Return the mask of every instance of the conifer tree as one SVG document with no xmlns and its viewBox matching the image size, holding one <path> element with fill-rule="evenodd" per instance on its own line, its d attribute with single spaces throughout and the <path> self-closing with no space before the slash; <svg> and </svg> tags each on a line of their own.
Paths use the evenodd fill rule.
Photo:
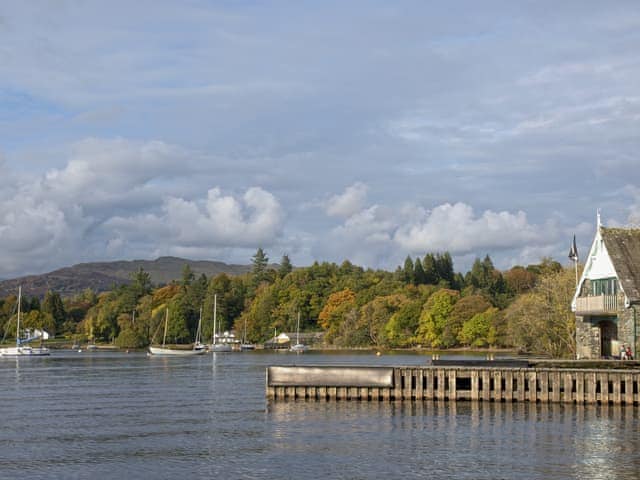
<svg viewBox="0 0 640 480">
<path fill-rule="evenodd" d="M 414 284 L 417 285 L 425 284 L 426 282 L 425 277 L 425 273 L 423 268 L 422 263 L 419 257 L 417 257 L 414 264 Z"/>
<path fill-rule="evenodd" d="M 404 282 L 408 284 L 413 283 L 414 279 L 414 265 L 412 260 L 410 256 L 407 256 L 404 263 Z"/>
<path fill-rule="evenodd" d="M 291 272 L 293 267 L 287 254 L 283 254 L 278 271 L 278 275 L 282 278 L 286 276 L 287 274 Z"/>
</svg>

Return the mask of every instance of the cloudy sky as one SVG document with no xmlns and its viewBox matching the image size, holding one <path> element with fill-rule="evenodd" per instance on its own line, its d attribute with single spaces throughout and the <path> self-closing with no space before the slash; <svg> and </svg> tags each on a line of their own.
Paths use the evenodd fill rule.
<svg viewBox="0 0 640 480">
<path fill-rule="evenodd" d="M 489 253 L 500 268 L 536 262 L 544 255 L 565 262 L 573 233 L 583 253 L 592 239 L 598 207 L 606 225 L 640 225 L 640 4 L 636 1 L 473 2 L 375 1 L 358 2 L 148 1 L 9 0 L 0 2 L 0 278 L 39 273 L 80 262 L 177 256 L 247 264 L 259 245 L 277 262 L 286 251 L 295 265 L 349 259 L 360 265 L 393 269 L 407 256 L 447 250 L 453 254 L 457 270 L 466 270 L 474 258 Z"/>
</svg>

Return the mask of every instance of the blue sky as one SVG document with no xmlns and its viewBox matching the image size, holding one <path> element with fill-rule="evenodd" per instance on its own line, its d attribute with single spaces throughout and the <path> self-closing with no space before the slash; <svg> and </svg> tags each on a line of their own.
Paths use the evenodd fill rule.
<svg viewBox="0 0 640 480">
<path fill-rule="evenodd" d="M 466 270 L 474 259 L 489 253 L 500 268 L 536 262 L 546 255 L 564 262 L 574 232 L 583 252 L 592 239 L 598 207 L 606 225 L 640 225 L 640 91 L 640 4 L 633 2 L 209 2 L 192 1 L 80 2 L 70 1 L 1 2 L 0 15 L 0 278 L 36 273 L 84 261 L 150 258 L 165 254 L 246 264 L 259 245 L 276 261 L 286 252 L 296 265 L 348 259 L 365 266 L 394 269 L 406 256 L 450 250 L 459 270 Z"/>
</svg>

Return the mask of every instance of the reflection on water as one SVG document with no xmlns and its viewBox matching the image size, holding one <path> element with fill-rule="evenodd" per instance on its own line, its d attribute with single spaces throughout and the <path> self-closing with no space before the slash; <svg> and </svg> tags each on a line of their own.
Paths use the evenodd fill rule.
<svg viewBox="0 0 640 480">
<path fill-rule="evenodd" d="M 491 479 L 633 478 L 640 469 L 640 423 L 637 407 L 424 402 L 338 402 L 310 401 L 266 402 L 264 398 L 265 366 L 272 364 L 423 364 L 426 358 L 415 355 L 375 356 L 363 354 L 295 355 L 264 353 L 219 354 L 189 358 L 148 358 L 143 354 L 56 354 L 47 359 L 0 360 L 0 477 L 59 478 L 182 478 L 186 476 L 248 478 L 377 478 L 381 477 Z"/>
</svg>

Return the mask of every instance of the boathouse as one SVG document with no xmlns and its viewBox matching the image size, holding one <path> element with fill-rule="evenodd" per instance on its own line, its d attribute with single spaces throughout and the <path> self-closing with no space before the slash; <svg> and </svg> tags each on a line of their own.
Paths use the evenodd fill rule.
<svg viewBox="0 0 640 480">
<path fill-rule="evenodd" d="M 606 228 L 602 226 L 598 215 L 596 234 L 589 252 L 582 275 L 578 282 L 571 306 L 575 313 L 576 325 L 576 359 L 618 358 L 621 345 L 631 346 L 633 355 L 637 358 L 638 350 L 638 329 L 637 324 L 640 314 L 640 228 Z"/>
</svg>

